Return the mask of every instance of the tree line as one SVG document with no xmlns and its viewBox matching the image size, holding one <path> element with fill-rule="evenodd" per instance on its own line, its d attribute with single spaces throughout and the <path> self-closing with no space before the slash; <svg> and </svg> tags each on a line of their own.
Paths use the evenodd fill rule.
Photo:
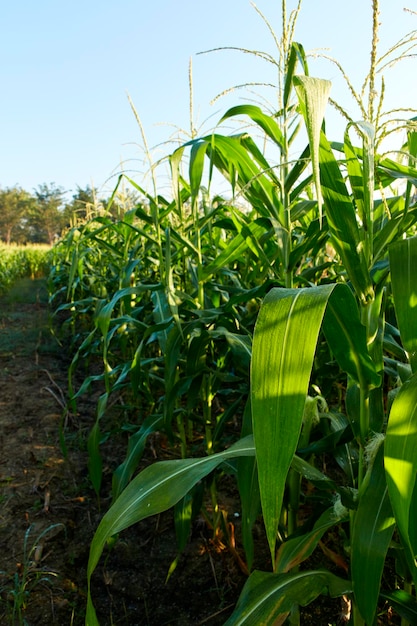
<svg viewBox="0 0 417 626">
<path fill-rule="evenodd" d="M 68 228 L 86 220 L 97 214 L 109 214 L 119 217 L 127 210 L 138 204 L 138 197 L 129 189 L 120 191 L 113 197 L 106 198 L 98 197 L 97 190 L 89 186 L 84 188 L 78 187 L 69 201 L 64 189 L 54 183 L 44 184 L 38 186 L 32 193 L 17 186 L 0 188 L 0 239 L 7 244 L 45 243 L 53 245 Z"/>
</svg>

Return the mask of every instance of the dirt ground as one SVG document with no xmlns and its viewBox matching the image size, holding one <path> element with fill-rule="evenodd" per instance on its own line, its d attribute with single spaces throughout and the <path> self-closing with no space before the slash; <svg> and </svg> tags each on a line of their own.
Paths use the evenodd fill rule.
<svg viewBox="0 0 417 626">
<path fill-rule="evenodd" d="M 89 483 L 87 471 L 86 436 L 95 418 L 95 399 L 89 396 L 80 402 L 76 416 L 66 413 L 68 353 L 50 334 L 46 289 L 43 281 L 21 281 L 0 305 L 0 625 L 13 624 L 75 626 L 84 624 L 86 596 L 86 571 L 89 545 L 101 516 L 95 495 Z M 165 583 L 169 566 L 176 556 L 176 544 L 171 511 L 163 515 L 146 520 L 122 533 L 112 550 L 102 558 L 93 579 L 93 598 L 101 626 L 221 626 L 232 612 L 246 578 L 236 558 L 220 539 L 215 542 L 203 519 L 194 523 L 191 538 L 172 577 Z M 325 625 L 343 623 L 341 599 L 329 600 L 324 597 L 302 611 L 301 624 Z M 124 438 L 120 443 L 120 450 L 107 448 L 101 511 L 105 512 L 110 502 L 111 473 L 123 457 L 126 442 Z M 221 503 L 231 521 L 236 519 L 237 500 L 234 484 L 226 480 L 219 487 Z M 144 456 L 143 465 L 164 457 L 163 441 L 156 439 L 153 446 Z M 259 569 L 268 569 L 267 552 L 260 529 L 257 549 Z M 65 433 L 67 456 L 63 454 L 60 443 L 62 429 Z M 390 620 L 379 623 L 394 624 L 399 622 Z"/>
</svg>

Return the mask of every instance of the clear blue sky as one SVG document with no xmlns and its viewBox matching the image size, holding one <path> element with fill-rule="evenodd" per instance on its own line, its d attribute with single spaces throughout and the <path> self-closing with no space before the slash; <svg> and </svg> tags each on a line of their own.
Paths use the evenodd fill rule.
<svg viewBox="0 0 417 626">
<path fill-rule="evenodd" d="M 140 183 L 145 171 L 140 133 L 127 99 L 129 93 L 141 118 L 150 147 L 169 139 L 174 129 L 167 124 L 189 128 L 188 62 L 191 56 L 193 61 L 195 118 L 197 126 L 210 117 L 203 130 L 208 131 L 229 107 L 246 100 L 242 91 L 238 91 L 210 105 L 210 99 L 234 84 L 250 81 L 274 82 L 276 77 L 267 64 L 248 55 L 227 51 L 204 55 L 195 53 L 222 46 L 237 46 L 275 53 L 273 41 L 267 29 L 248 0 L 74 0 L 67 2 L 52 0 L 15 0 L 2 5 L 2 36 L 0 40 L 0 188 L 18 185 L 30 191 L 40 184 L 54 182 L 68 191 L 91 184 L 108 192 L 117 180 L 109 177 L 123 167 Z M 371 25 L 371 0 L 303 0 L 295 38 L 307 49 L 324 48 L 341 62 L 358 89 L 368 69 Z M 417 26 L 417 16 L 403 12 L 404 7 L 417 11 L 417 0 L 381 0 L 381 52 Z M 389 73 L 387 106 L 417 106 L 417 59 L 409 59 Z M 333 80 L 332 96 L 342 102 L 355 117 L 357 114 L 333 64 L 310 61 L 310 73 Z M 258 0 L 257 4 L 279 36 L 281 29 L 281 0 Z M 342 129 L 334 126 L 332 139 L 342 139 Z M 296 0 L 287 0 L 288 13 L 295 7 Z M 156 151 L 155 158 L 170 150 L 165 146 Z"/>
</svg>

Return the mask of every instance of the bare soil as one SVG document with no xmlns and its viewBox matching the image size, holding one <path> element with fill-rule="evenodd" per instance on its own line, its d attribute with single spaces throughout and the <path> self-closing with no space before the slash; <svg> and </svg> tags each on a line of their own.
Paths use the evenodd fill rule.
<svg viewBox="0 0 417 626">
<path fill-rule="evenodd" d="M 13 624 L 75 626 L 84 624 L 86 597 L 86 573 L 89 545 L 102 514 L 110 504 L 111 474 L 123 457 L 126 447 L 126 435 L 112 438 L 106 449 L 101 513 L 87 474 L 86 437 L 95 419 L 95 398 L 90 396 L 79 402 L 77 415 L 70 415 L 65 409 L 67 390 L 68 350 L 60 345 L 50 333 L 46 289 L 43 281 L 21 281 L 0 304 L 0 625 Z M 222 535 L 214 536 L 203 519 L 196 519 L 189 542 L 171 578 L 166 582 L 168 568 L 177 554 L 172 512 L 146 520 L 122 533 L 111 550 L 102 558 L 93 579 L 93 598 L 101 625 L 152 626 L 221 626 L 232 612 L 246 578 L 239 563 L 238 501 L 233 481 L 225 477 L 219 486 L 220 503 L 236 536 L 236 551 L 230 550 Z M 344 607 L 340 599 L 321 598 L 302 611 L 301 624 L 324 625 L 343 623 Z M 155 437 L 143 460 L 143 466 L 168 456 L 163 437 Z M 267 552 L 261 522 L 258 529 L 257 568 L 268 569 Z M 335 566 L 320 552 L 318 567 Z M 63 431 L 65 435 L 66 456 L 60 444 Z M 387 617 L 383 624 L 400 623 Z"/>
</svg>

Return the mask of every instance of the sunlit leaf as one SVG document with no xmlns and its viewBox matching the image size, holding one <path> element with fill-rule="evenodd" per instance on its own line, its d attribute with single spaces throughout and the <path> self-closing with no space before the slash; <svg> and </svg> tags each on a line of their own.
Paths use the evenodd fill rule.
<svg viewBox="0 0 417 626">
<path fill-rule="evenodd" d="M 276 534 L 280 517 L 287 476 L 298 444 L 307 392 L 320 328 L 327 308 L 331 321 L 325 324 L 336 357 L 350 370 L 357 380 L 361 380 L 364 384 L 380 381 L 367 352 L 366 337 L 359 321 L 359 314 L 356 305 L 351 306 L 349 298 L 354 302 L 353 295 L 345 284 L 331 284 L 308 289 L 272 289 L 265 298 L 258 316 L 253 341 L 251 372 L 251 394 L 254 438 L 256 447 L 262 508 L 272 561 L 275 553 Z"/>
<path fill-rule="evenodd" d="M 373 287 L 365 253 L 365 243 L 360 233 L 356 214 L 349 194 L 338 164 L 334 156 L 327 138 L 321 132 L 320 149 L 320 166 L 321 188 L 326 209 L 326 215 L 331 235 L 331 240 L 335 248 L 340 255 L 349 278 L 360 300 L 364 305 L 373 298 Z"/>
<path fill-rule="evenodd" d="M 416 269 L 417 265 L 417 237 L 412 237 L 398 242 L 390 246 L 389 253 L 391 273 L 391 278 L 395 310 L 402 343 L 407 352 L 413 371 L 417 371 L 417 273 Z"/>
<path fill-rule="evenodd" d="M 417 497 L 415 491 L 417 467 L 417 375 L 416 373 L 401 387 L 394 400 L 390 411 L 386 435 L 385 450 L 385 466 L 387 483 L 392 507 L 397 525 L 403 540 L 408 546 L 416 563 L 417 546 L 413 540 L 415 533 L 409 526 L 415 525 L 415 520 L 410 518 L 410 513 L 413 507 L 413 499 Z"/>
</svg>

